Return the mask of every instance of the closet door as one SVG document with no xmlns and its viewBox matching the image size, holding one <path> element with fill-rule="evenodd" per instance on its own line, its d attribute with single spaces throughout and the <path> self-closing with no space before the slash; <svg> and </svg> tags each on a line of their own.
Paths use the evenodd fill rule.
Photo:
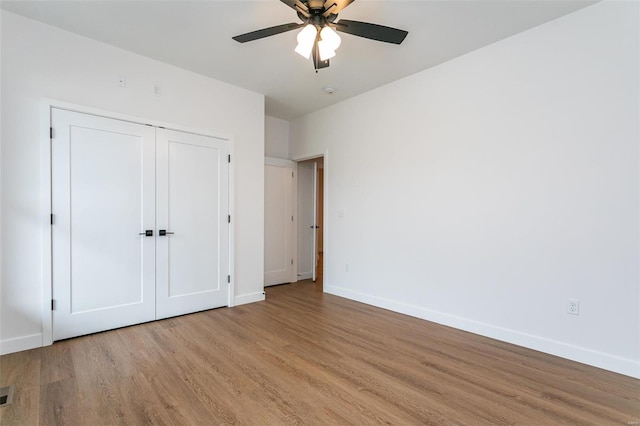
<svg viewBox="0 0 640 426">
<path fill-rule="evenodd" d="M 228 180 L 228 141 L 213 138 L 157 128 L 157 205 L 156 216 L 158 233 L 157 240 L 157 275 L 156 310 L 158 319 L 228 305 L 229 289 L 227 278 L 229 271 Z"/>
<path fill-rule="evenodd" d="M 56 304 L 53 313 L 53 339 L 57 340 L 148 321 L 155 319 L 155 242 L 153 236 L 146 236 L 145 230 L 155 231 L 155 129 L 147 126 L 62 110 L 54 109 L 52 113 L 53 132 L 52 145 L 52 211 L 55 219 L 52 228 L 52 256 L 53 296 Z"/>
</svg>

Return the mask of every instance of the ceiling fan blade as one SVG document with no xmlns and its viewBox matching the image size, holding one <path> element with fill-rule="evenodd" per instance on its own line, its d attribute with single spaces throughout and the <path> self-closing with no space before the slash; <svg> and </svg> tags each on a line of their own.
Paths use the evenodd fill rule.
<svg viewBox="0 0 640 426">
<path fill-rule="evenodd" d="M 241 43 L 243 43 L 267 37 L 286 32 L 302 27 L 305 24 L 289 23 L 258 30 L 244 34 L 232 37 L 235 40 Z"/>
<path fill-rule="evenodd" d="M 334 23 L 336 30 L 346 33 L 361 37 L 384 42 L 396 44 L 401 44 L 407 35 L 407 31 L 380 25 L 364 22 L 341 19 L 336 23 Z"/>
</svg>

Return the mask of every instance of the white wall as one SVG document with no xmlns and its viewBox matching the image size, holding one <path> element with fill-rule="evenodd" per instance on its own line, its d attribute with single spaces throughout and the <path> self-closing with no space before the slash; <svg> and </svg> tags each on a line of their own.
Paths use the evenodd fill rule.
<svg viewBox="0 0 640 426">
<path fill-rule="evenodd" d="M 268 157 L 284 159 L 289 159 L 289 121 L 284 120 L 269 116 L 265 116 L 265 156 Z"/>
<path fill-rule="evenodd" d="M 639 203 L 639 73 L 638 2 L 604 2 L 590 7 L 316 113 L 291 122 L 291 157 L 329 150 L 329 161 L 325 291 L 337 294 L 640 378 Z M 580 316 L 566 314 L 567 298 L 580 299 Z"/>
<path fill-rule="evenodd" d="M 262 95 L 220 82 L 30 20 L 1 11 L 1 108 L 2 136 L 1 150 L 2 255 L 1 260 L 0 351 L 6 352 L 36 346 L 42 333 L 41 306 L 43 231 L 41 224 L 48 213 L 42 206 L 43 192 L 41 171 L 40 102 L 43 97 L 230 136 L 235 141 L 235 303 L 262 300 L 264 228 L 263 221 L 264 167 L 264 99 Z M 117 75 L 127 75 L 128 84 L 126 90 L 116 86 Z M 163 96 L 157 97 L 152 94 L 152 84 L 161 84 Z"/>
</svg>

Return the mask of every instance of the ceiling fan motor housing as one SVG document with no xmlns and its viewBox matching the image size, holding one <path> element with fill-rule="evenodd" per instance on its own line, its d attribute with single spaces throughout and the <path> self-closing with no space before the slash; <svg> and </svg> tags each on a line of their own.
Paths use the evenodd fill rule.
<svg viewBox="0 0 640 426">
<path fill-rule="evenodd" d="M 323 0 L 308 0 L 304 3 L 306 3 L 309 10 L 313 13 L 314 13 L 318 14 L 323 12 L 324 10 L 324 5 L 325 1 Z"/>
<path fill-rule="evenodd" d="M 336 14 L 332 14 L 325 18 L 323 15 L 313 15 L 306 17 L 299 12 L 298 11 L 298 16 L 300 20 L 307 24 L 311 24 L 317 27 L 322 27 L 329 23 L 333 23 L 339 15 Z"/>
<path fill-rule="evenodd" d="M 312 24 L 319 28 L 323 27 L 328 23 L 333 23 L 337 17 L 337 13 L 331 13 L 336 4 L 335 2 L 331 2 L 327 8 L 325 0 L 301 0 L 301 5 L 297 9 L 297 15 L 305 24 Z"/>
</svg>

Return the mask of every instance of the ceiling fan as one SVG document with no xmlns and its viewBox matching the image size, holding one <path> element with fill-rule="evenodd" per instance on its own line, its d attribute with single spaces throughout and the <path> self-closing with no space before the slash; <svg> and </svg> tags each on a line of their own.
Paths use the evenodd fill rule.
<svg viewBox="0 0 640 426">
<path fill-rule="evenodd" d="M 315 71 L 329 66 L 329 59 L 335 56 L 335 50 L 339 47 L 341 40 L 335 30 L 361 37 L 394 44 L 401 44 L 409 32 L 403 30 L 365 22 L 341 19 L 336 22 L 339 12 L 351 4 L 355 0 L 279 0 L 283 3 L 295 10 L 302 23 L 288 23 L 258 30 L 232 37 L 236 41 L 243 43 L 271 36 L 304 27 L 297 37 L 298 44 L 295 51 L 308 59 L 312 54 Z"/>
</svg>

